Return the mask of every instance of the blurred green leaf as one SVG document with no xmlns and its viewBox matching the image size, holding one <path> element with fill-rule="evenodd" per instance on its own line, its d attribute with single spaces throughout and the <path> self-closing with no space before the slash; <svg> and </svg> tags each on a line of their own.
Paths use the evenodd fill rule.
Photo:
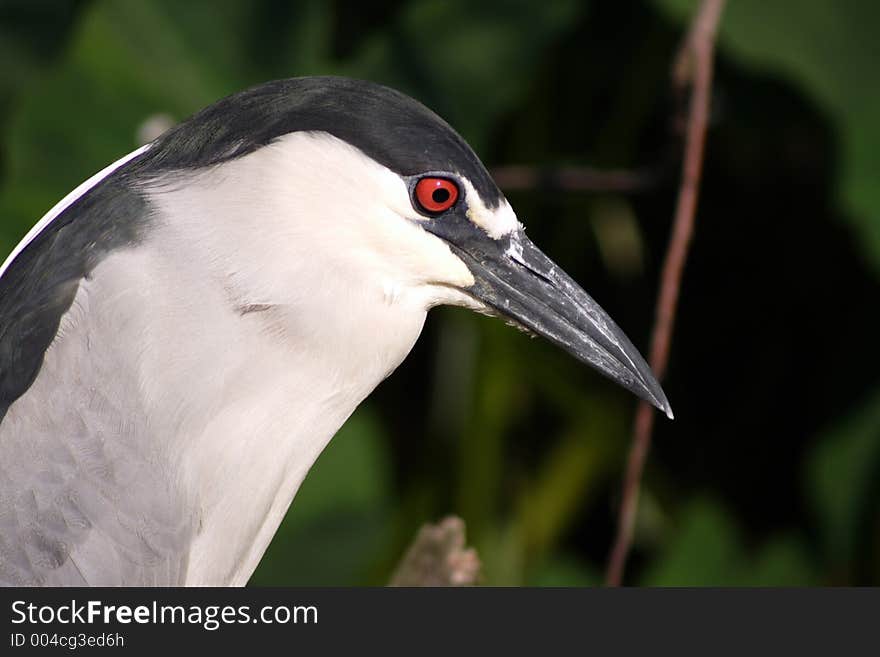
<svg viewBox="0 0 880 657">
<path fill-rule="evenodd" d="M 839 183 L 841 197 L 863 239 L 863 246 L 875 265 L 880 268 L 880 162 L 880 85 L 876 84 L 878 57 L 876 27 L 880 22 L 880 2 L 840 2 L 836 0 L 802 0 L 796 3 L 755 0 L 734 0 L 727 3 L 719 32 L 720 54 L 734 56 L 753 69 L 780 74 L 798 83 L 834 120 L 841 140 L 842 158 Z M 689 20 L 697 5 L 696 0 L 654 0 L 657 5 L 682 21 Z"/>
<path fill-rule="evenodd" d="M 537 569 L 529 579 L 528 584 L 532 586 L 559 587 L 595 586 L 602 585 L 602 574 L 589 565 L 571 555 L 562 554 L 553 556 Z"/>
<path fill-rule="evenodd" d="M 640 583 L 650 586 L 803 586 L 816 583 L 815 564 L 799 538 L 788 535 L 779 536 L 756 549 L 747 549 L 744 535 L 730 513 L 717 503 L 706 498 L 695 498 L 680 514 L 681 526 L 673 538 L 661 551 L 660 557 L 648 569 Z"/>
<path fill-rule="evenodd" d="M 522 377 L 518 374 L 522 363 L 514 357 L 514 346 L 509 339 L 510 335 L 500 334 L 506 327 L 483 320 L 477 361 L 473 395 L 476 400 L 459 438 L 457 509 L 467 523 L 469 531 L 479 545 L 484 532 L 492 522 L 502 485 L 505 441 L 504 437 L 516 423 L 522 412 Z"/>
<path fill-rule="evenodd" d="M 746 561 L 740 532 L 728 513 L 715 503 L 698 497 L 680 513 L 680 528 L 668 544 L 664 547 L 658 560 L 649 567 L 640 584 L 650 586 L 697 586 L 709 583 L 722 586 L 735 585 Z"/>
<path fill-rule="evenodd" d="M 551 0 L 543 2 L 498 0 L 476 3 L 465 0 L 417 0 L 407 4 L 393 25 L 371 38 L 345 68 L 348 75 L 380 80 L 414 94 L 457 128 L 478 153 L 484 150 L 493 124 L 503 112 L 510 110 L 525 94 L 542 54 L 556 38 L 570 29 L 577 15 L 585 10 L 589 3 L 575 0 Z"/>
<path fill-rule="evenodd" d="M 214 39 L 234 24 L 234 16 L 227 16 L 228 10 L 218 11 L 208 22 L 216 33 L 190 34 L 181 22 L 172 18 L 171 9 L 182 4 L 163 0 L 142 1 L 96 2 L 85 13 L 62 63 L 48 76 L 29 88 L 19 100 L 11 122 L 8 149 L 8 173 L 0 190 L 0 214 L 3 220 L 4 251 L 8 251 L 19 236 L 57 201 L 88 176 L 135 148 L 137 127 L 153 113 L 169 113 L 179 119 L 240 85 L 240 81 L 220 65 L 224 58 L 207 56 L 211 47 L 203 41 Z"/>
<path fill-rule="evenodd" d="M 880 472 L 880 390 L 878 390 L 851 415 L 818 439 L 806 464 L 806 491 L 817 516 L 828 558 L 839 568 L 853 561 L 860 536 L 869 531 L 871 512 L 880 512 L 880 502 L 877 498 L 877 477 Z"/>
<path fill-rule="evenodd" d="M 815 563 L 806 549 L 803 541 L 790 537 L 783 537 L 769 541 L 741 573 L 736 583 L 739 586 L 805 586 L 818 584 Z"/>
<path fill-rule="evenodd" d="M 622 428 L 613 424 L 622 416 L 609 413 L 601 407 L 587 406 L 592 412 L 579 418 L 580 426 L 575 426 L 570 434 L 555 443 L 546 460 L 542 463 L 536 481 L 522 487 L 516 510 L 516 521 L 521 524 L 525 549 L 529 557 L 541 558 L 546 551 L 557 542 L 578 512 L 606 481 L 611 471 L 610 463 L 620 464 L 620 446 L 625 443 L 614 440 L 623 434 Z"/>
<path fill-rule="evenodd" d="M 10 103 L 21 89 L 25 88 L 41 75 L 46 67 L 50 65 L 63 50 L 67 39 L 74 26 L 75 18 L 85 4 L 84 0 L 57 0 L 51 3 L 28 0 L 3 0 L 0 4 L 0 120 L 5 120 Z"/>
</svg>

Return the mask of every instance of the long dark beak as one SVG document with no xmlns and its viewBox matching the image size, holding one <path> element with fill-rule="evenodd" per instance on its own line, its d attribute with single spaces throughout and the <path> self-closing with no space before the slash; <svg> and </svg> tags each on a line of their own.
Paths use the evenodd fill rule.
<svg viewBox="0 0 880 657">
<path fill-rule="evenodd" d="M 609 378 L 661 410 L 672 420 L 673 415 L 669 402 L 647 364 L 627 337 L 603 309 L 579 286 L 528 239 L 522 231 L 516 231 L 497 240 L 490 238 L 478 228 L 457 221 L 447 222 L 438 221 L 429 230 L 446 240 L 452 249 L 468 266 L 475 279 L 474 285 L 466 291 L 494 310 L 498 315 L 514 322 L 560 346 L 580 360 L 590 365 Z"/>
</svg>

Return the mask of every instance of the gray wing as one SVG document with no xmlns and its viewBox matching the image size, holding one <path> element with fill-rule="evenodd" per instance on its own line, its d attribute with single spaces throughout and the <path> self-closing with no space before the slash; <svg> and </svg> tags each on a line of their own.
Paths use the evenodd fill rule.
<svg viewBox="0 0 880 657">
<path fill-rule="evenodd" d="M 180 585 L 184 583 L 190 542 L 194 533 L 194 520 L 184 512 L 183 496 L 170 475 L 173 470 L 151 451 L 149 439 L 140 432 L 147 425 L 134 409 L 117 405 L 100 391 L 87 387 L 61 388 L 53 401 L 42 394 L 52 380 L 63 385 L 74 383 L 75 375 L 57 377 L 49 358 L 33 387 L 11 407 L 0 428 L 0 583 L 8 585 Z"/>
<path fill-rule="evenodd" d="M 95 348 L 87 303 L 81 302 L 78 293 L 98 262 L 113 250 L 135 246 L 143 218 L 148 214 L 142 200 L 114 174 L 72 205 L 23 250 L 0 279 L 0 583 L 8 585 L 172 585 L 184 583 L 190 545 L 197 521 L 187 509 L 173 466 L 158 451 L 149 424 L 138 404 L 139 392 L 132 376 L 127 378 L 111 345 Z"/>
</svg>

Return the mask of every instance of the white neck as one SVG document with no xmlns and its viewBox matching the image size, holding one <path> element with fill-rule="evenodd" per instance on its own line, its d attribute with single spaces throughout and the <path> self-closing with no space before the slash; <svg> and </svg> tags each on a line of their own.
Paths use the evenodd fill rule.
<svg viewBox="0 0 880 657">
<path fill-rule="evenodd" d="M 3 425 L 3 440 L 41 441 L 46 451 L 63 453 L 68 446 L 58 427 L 72 427 L 83 433 L 71 445 L 84 450 L 82 466 L 96 469 L 67 483 L 90 499 L 99 494 L 111 497 L 118 512 L 105 518 L 98 512 L 93 520 L 108 525 L 91 542 L 78 547 L 96 582 L 106 575 L 98 558 L 118 548 L 133 522 L 144 523 L 144 553 L 160 552 L 160 564 L 140 564 L 146 570 L 170 563 L 174 572 L 155 573 L 157 583 L 244 585 L 255 569 L 304 477 L 330 439 L 358 405 L 406 356 L 421 331 L 427 309 L 440 303 L 473 304 L 468 296 L 455 290 L 473 284 L 471 274 L 442 241 L 417 226 L 404 181 L 348 145 L 326 135 L 297 133 L 244 157 L 196 173 L 171 175 L 144 183 L 152 213 L 143 241 L 133 248 L 113 250 L 82 282 L 30 391 L 11 406 Z M 58 389 L 66 391 L 67 403 L 56 403 Z"/>
<path fill-rule="evenodd" d="M 201 528 L 190 553 L 187 584 L 245 584 L 268 545 L 305 475 L 324 447 L 357 406 L 404 359 L 420 333 L 427 309 L 435 300 L 407 286 L 362 249 L 365 214 L 375 216 L 381 209 L 364 207 L 355 189 L 348 202 L 335 202 L 329 218 L 327 208 L 313 206 L 316 199 L 334 198 L 334 189 L 310 198 L 295 191 L 314 188 L 320 181 L 307 179 L 321 166 L 310 159 L 305 167 L 270 148 L 178 184 L 161 180 L 148 191 L 158 212 L 149 241 L 134 255 L 146 260 L 138 270 L 148 272 L 138 286 L 150 299 L 149 325 L 141 329 L 143 354 L 162 354 L 162 359 L 143 359 L 141 380 L 148 382 L 149 417 L 167 418 L 168 453 L 178 455 L 181 481 L 186 482 L 201 514 Z M 392 224 L 408 231 L 420 231 L 395 216 Z M 254 168 L 265 167 L 262 175 L 254 175 Z"/>
</svg>

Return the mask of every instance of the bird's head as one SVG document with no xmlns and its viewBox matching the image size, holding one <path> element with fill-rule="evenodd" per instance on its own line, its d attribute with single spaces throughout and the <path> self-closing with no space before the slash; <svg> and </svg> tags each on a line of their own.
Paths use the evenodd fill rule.
<svg viewBox="0 0 880 657">
<path fill-rule="evenodd" d="M 221 187 L 232 190 L 224 203 L 261 219 L 260 231 L 243 231 L 237 239 L 258 241 L 253 248 L 268 255 L 278 243 L 287 245 L 285 259 L 319 259 L 325 271 L 312 271 L 310 285 L 313 290 L 340 273 L 334 281 L 366 280 L 380 290 L 383 304 L 410 303 L 424 310 L 440 304 L 460 305 L 491 314 L 549 340 L 672 417 L 670 406 L 661 388 L 636 348 L 600 306 L 527 238 L 517 216 L 471 148 L 448 124 L 415 100 L 381 85 L 340 78 L 302 78 L 269 83 L 219 101 L 162 137 L 132 169 L 161 180 L 163 172 L 184 169 L 211 172 L 201 184 L 207 194 L 216 195 Z M 282 275 L 273 284 L 290 287 Z"/>
</svg>

